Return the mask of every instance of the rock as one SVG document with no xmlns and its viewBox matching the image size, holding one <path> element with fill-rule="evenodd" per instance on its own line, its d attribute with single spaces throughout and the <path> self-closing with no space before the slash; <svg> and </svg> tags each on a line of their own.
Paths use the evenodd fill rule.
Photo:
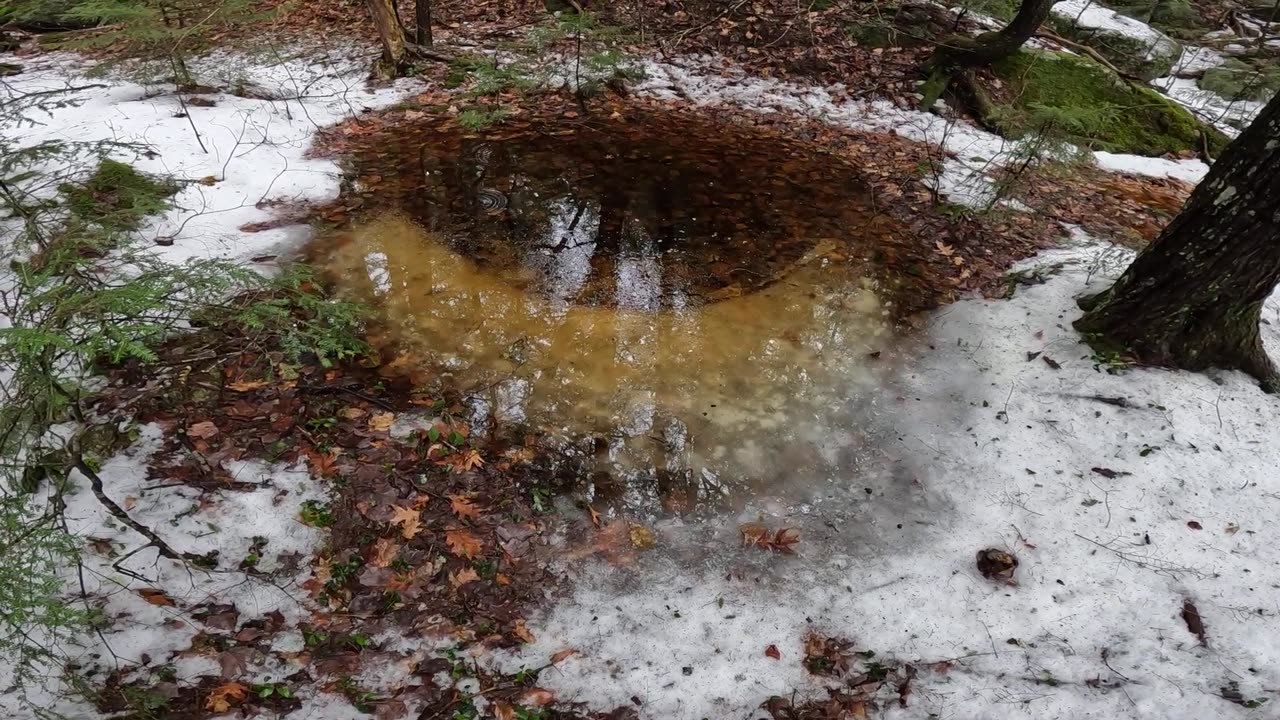
<svg viewBox="0 0 1280 720">
<path fill-rule="evenodd" d="M 1183 51 L 1181 45 L 1161 32 L 1142 22 L 1084 0 L 1067 0 L 1055 6 L 1048 23 L 1062 37 L 1088 46 L 1120 70 L 1146 80 L 1167 76 Z"/>
</svg>

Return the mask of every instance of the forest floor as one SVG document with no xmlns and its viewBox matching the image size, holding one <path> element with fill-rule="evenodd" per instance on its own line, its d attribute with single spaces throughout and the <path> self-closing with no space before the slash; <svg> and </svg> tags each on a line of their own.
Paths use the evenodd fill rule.
<svg viewBox="0 0 1280 720">
<path fill-rule="evenodd" d="M 374 51 L 358 3 L 308 3 L 286 18 L 294 39 L 254 52 L 227 50 L 189 61 L 203 88 L 184 92 L 114 74 L 86 80 L 94 59 L 30 47 L 0 60 L 22 65 L 4 89 L 72 97 L 4 130 L 24 146 L 50 140 L 139 142 L 147 151 L 123 158 L 140 170 L 185 181 L 172 206 L 137 231 L 168 262 L 221 256 L 268 269 L 298 256 L 322 266 L 334 247 L 423 191 L 416 141 L 457 150 L 564 135 L 667 133 L 672 154 L 770 147 L 768 171 L 811 193 L 813 215 L 833 196 L 871 207 L 860 239 L 895 281 L 877 288 L 885 310 L 872 331 L 852 314 L 793 330 L 774 319 L 804 305 L 749 306 L 752 292 L 716 304 L 744 304 L 717 344 L 748 343 L 757 331 L 804 346 L 812 389 L 759 368 L 737 400 L 731 431 L 688 438 L 682 453 L 705 441 L 760 475 L 713 494 L 693 479 L 639 482 L 619 468 L 626 441 L 478 411 L 475 395 L 399 340 L 391 313 L 369 324 L 374 356 L 335 366 L 283 363 L 281 349 L 219 327 L 197 327 L 162 348 L 155 363 L 106 369 L 95 411 L 115 428 L 97 469 L 107 493 L 178 551 L 207 558 L 201 566 L 159 557 L 142 536 L 104 513 L 86 486 L 66 497 L 65 517 L 84 548 L 79 568 L 68 568 L 67 597 L 98 611 L 94 632 L 57 649 L 71 661 L 40 682 L 14 679 L 0 703 L 12 717 L 36 717 L 33 707 L 77 717 L 500 718 L 1249 718 L 1270 716 L 1280 693 L 1280 573 L 1273 505 L 1280 501 L 1277 403 L 1241 373 L 1191 373 L 1132 367 L 1123 356 L 1098 356 L 1071 327 L 1077 295 L 1105 287 L 1172 216 L 1205 172 L 1203 139 L 1158 157 L 1135 154 L 1081 131 L 1007 140 L 953 105 L 919 110 L 918 73 L 938 11 L 873 24 L 862 4 L 834 2 L 821 10 L 762 0 L 748 4 L 679 3 L 670 12 L 601 14 L 589 28 L 524 8 L 496 18 L 484 3 L 441 4 L 437 42 L 469 53 L 386 86 L 366 81 Z M 1154 84 L 1228 136 L 1253 105 L 1205 92 L 1186 69 L 1226 59 L 1189 46 Z M 1264 341 L 1280 353 L 1280 299 L 1265 308 Z M 627 438 L 670 433 L 652 407 Z M 434 339 L 438 354 L 474 350 L 472 334 Z M 841 244 L 804 257 L 824 267 L 851 261 Z M 617 489 L 599 475 L 603 453 L 624 485 Z M 661 376 L 628 392 L 662 396 Z M 643 364 L 655 376 L 697 369 Z M 1097 25 L 1134 28 L 1106 10 Z M 872 42 L 866 28 L 908 40 Z"/>
</svg>

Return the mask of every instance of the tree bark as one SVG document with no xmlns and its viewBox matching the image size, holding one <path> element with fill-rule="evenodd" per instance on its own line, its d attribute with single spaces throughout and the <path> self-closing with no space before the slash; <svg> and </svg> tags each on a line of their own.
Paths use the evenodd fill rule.
<svg viewBox="0 0 1280 720">
<path fill-rule="evenodd" d="M 416 35 L 416 43 L 427 48 L 433 46 L 432 30 L 432 0 L 416 0 L 415 5 Z"/>
<path fill-rule="evenodd" d="M 1177 216 L 1154 243 L 1141 252 L 1119 280 L 1107 291 L 1080 301 L 1086 313 L 1075 326 L 1092 339 L 1124 346 L 1144 363 L 1197 370 L 1215 367 L 1243 370 L 1257 378 L 1270 393 L 1280 389 L 1276 368 L 1266 354 L 1259 333 L 1262 306 L 1280 279 L 1280 95 L 1225 150 Z"/>
<path fill-rule="evenodd" d="M 404 29 L 399 19 L 394 0 L 366 0 L 383 48 L 381 64 L 386 75 L 393 76 L 405 65 L 407 57 L 407 40 Z"/>
<path fill-rule="evenodd" d="M 936 48 L 932 61 L 933 66 L 948 69 L 980 67 L 994 63 L 1017 52 L 1035 33 L 1048 17 L 1051 9 L 1060 0 L 1023 0 L 1012 21 L 999 31 L 984 33 L 976 37 L 952 36 Z"/>
</svg>

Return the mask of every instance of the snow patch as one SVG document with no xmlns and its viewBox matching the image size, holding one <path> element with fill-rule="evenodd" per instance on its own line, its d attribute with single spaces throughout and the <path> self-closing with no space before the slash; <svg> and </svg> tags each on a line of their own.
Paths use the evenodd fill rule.
<svg viewBox="0 0 1280 720">
<path fill-rule="evenodd" d="M 759 717 L 759 705 L 772 694 L 822 696 L 822 686 L 802 670 L 802 641 L 809 630 L 846 637 L 884 663 L 909 662 L 921 670 L 906 708 L 893 708 L 894 718 L 969 717 L 1246 718 L 1254 711 L 1222 698 L 1223 687 L 1235 686 L 1246 700 L 1269 697 L 1280 684 L 1280 617 L 1269 593 L 1280 581 L 1273 555 L 1280 533 L 1272 518 L 1280 505 L 1280 449 L 1272 440 L 1280 406 L 1239 373 L 1197 374 L 1149 369 L 1107 374 L 1071 327 L 1077 294 L 1104 288 L 1132 257 L 1129 252 L 1091 241 L 1077 229 L 1081 242 L 1022 265 L 1049 278 L 1043 285 L 1020 286 L 1011 300 L 964 300 L 936 313 L 915 362 L 903 370 L 880 419 L 893 437 L 885 457 L 906 470 L 900 481 L 919 486 L 928 511 L 921 520 L 899 505 L 867 497 L 865 514 L 853 522 L 838 501 L 785 509 L 775 522 L 801 528 L 800 557 L 762 557 L 724 542 L 696 563 L 679 559 L 690 552 L 663 531 L 663 545 L 633 567 L 594 564 L 575 570 L 573 595 L 529 623 L 535 643 L 491 661 L 508 672 L 542 665 L 561 649 L 578 651 L 539 679 L 560 698 L 603 711 L 634 706 L 643 718 Z M 997 585 L 979 576 L 973 554 L 984 547 L 1005 548 L 1021 557 L 1016 586 Z M 1209 647 L 1201 646 L 1179 614 L 1188 598 L 1196 604 L 1209 632 Z M 1280 299 L 1267 303 L 1266 342 L 1280 346 Z M 865 479 L 852 476 L 835 483 L 858 489 Z M 944 674 L 928 668 L 944 659 L 952 668 Z M 776 645 L 782 659 L 765 656 L 768 645 Z M 736 518 L 721 519 L 731 536 Z"/>
<path fill-rule="evenodd" d="M 174 198 L 175 207 L 139 231 L 145 238 L 172 239 L 174 245 L 156 250 L 166 258 L 178 261 L 193 257 L 221 257 L 240 259 L 277 252 L 305 240 L 308 230 L 302 225 L 245 233 L 240 227 L 273 219 L 270 202 L 325 202 L 338 196 L 340 173 L 334 161 L 305 156 L 317 130 L 372 109 L 387 107 L 422 85 L 405 79 L 388 88 L 370 89 L 366 82 L 369 54 L 363 47 L 329 49 L 312 55 L 302 51 L 266 65 L 229 53 L 219 53 L 190 62 L 196 78 L 220 77 L 253 90 L 254 98 L 221 93 L 204 95 L 214 106 L 184 104 L 168 89 L 124 80 L 85 77 L 91 66 L 77 55 L 53 54 L 35 59 L 5 57 L 24 66 L 23 73 L 6 79 L 6 94 L 79 88 L 57 96 L 70 104 L 43 112 L 30 112 L 25 120 L 0 129 L 18 147 L 29 147 L 47 141 L 136 143 L 140 151 L 115 150 L 112 154 L 143 171 L 172 176 L 185 186 Z"/>
</svg>

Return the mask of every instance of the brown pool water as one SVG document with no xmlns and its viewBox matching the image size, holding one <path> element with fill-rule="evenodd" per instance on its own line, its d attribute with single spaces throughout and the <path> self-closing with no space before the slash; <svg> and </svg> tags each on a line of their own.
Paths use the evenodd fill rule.
<svg viewBox="0 0 1280 720">
<path fill-rule="evenodd" d="M 408 132 L 393 145 L 354 160 L 355 189 L 366 199 L 365 219 L 349 229 L 321 239 L 311 252 L 344 292 L 378 307 L 388 339 L 407 357 L 468 396 L 474 423 L 534 427 L 570 447 L 591 447 L 595 499 L 681 509 L 718 501 L 738 487 L 769 490 L 847 482 L 858 466 L 865 422 L 889 359 L 894 283 L 876 267 L 877 238 L 891 237 L 896 230 L 873 210 L 853 167 L 765 135 L 719 128 L 698 121 L 673 119 L 660 124 L 601 123 L 503 138 Z"/>
</svg>

